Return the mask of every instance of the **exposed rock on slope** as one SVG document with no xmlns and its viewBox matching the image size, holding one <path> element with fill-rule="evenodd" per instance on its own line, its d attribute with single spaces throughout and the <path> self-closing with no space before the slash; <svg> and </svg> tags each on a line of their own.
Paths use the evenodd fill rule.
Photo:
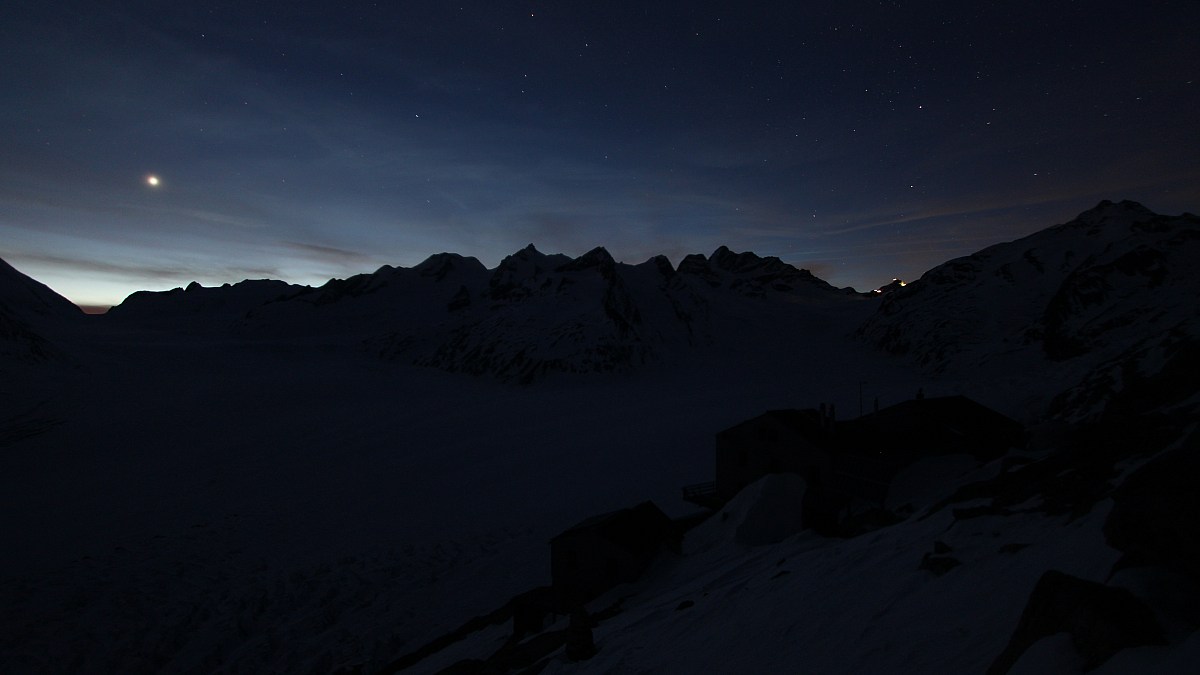
<svg viewBox="0 0 1200 675">
<path fill-rule="evenodd" d="M 988 669 L 988 675 L 1003 675 L 1009 672 L 1022 654 L 1038 640 L 1066 631 L 1084 660 L 1084 670 L 1091 670 L 1102 664 L 1118 651 L 1128 647 L 1166 644 L 1162 630 L 1149 607 L 1129 591 L 1085 580 L 1051 569 L 1042 576 L 1032 593 L 1018 625 L 1007 647 Z"/>
</svg>

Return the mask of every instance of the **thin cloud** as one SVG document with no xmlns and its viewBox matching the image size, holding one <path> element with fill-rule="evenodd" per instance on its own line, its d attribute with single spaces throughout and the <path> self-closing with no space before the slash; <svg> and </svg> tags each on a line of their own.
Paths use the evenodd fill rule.
<svg viewBox="0 0 1200 675">
<path fill-rule="evenodd" d="M 19 265 L 46 267 L 68 273 L 111 276 L 123 279 L 171 281 L 188 278 L 199 278 L 210 279 L 215 276 L 239 280 L 249 278 L 277 278 L 280 272 L 276 268 L 232 265 L 214 269 L 211 265 L 181 265 L 169 267 L 136 263 L 119 263 L 79 257 L 26 252 L 11 252 L 0 256 Z"/>
<path fill-rule="evenodd" d="M 307 258 L 338 265 L 361 264 L 366 264 L 374 261 L 371 256 L 355 251 L 331 246 L 292 241 L 284 241 L 283 245 Z"/>
<path fill-rule="evenodd" d="M 122 264 L 98 260 L 67 256 L 26 252 L 12 252 L 3 256 L 5 259 L 24 263 L 50 267 L 72 272 L 116 276 L 124 278 L 140 278 L 169 279 L 179 277 L 181 270 L 177 268 L 170 268 L 152 265 Z"/>
</svg>

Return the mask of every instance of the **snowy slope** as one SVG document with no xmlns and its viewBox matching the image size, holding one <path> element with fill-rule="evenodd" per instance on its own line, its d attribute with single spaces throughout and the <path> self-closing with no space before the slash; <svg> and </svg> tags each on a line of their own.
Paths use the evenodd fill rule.
<svg viewBox="0 0 1200 675">
<path fill-rule="evenodd" d="M 505 635 L 482 631 L 444 649 L 412 672 L 433 672 L 453 665 L 465 672 L 492 672 L 483 667 L 518 663 L 551 673 L 603 672 L 1042 673 L 1191 673 L 1200 654 L 1200 548 L 1194 533 L 1200 502 L 1190 485 L 1200 467 L 1195 405 L 1189 415 L 1130 430 L 1125 418 L 1114 418 L 1069 443 L 1015 452 L 983 466 L 959 460 L 909 475 L 904 499 L 916 509 L 899 523 L 848 539 L 824 538 L 797 528 L 805 484 L 796 476 L 768 476 L 747 487 L 722 510 L 687 533 L 681 554 L 667 552 L 639 582 L 618 586 L 589 604 L 596 655 L 584 660 L 572 660 L 560 646 L 566 622 L 562 616 L 517 647 L 504 645 Z"/>
<path fill-rule="evenodd" d="M 57 405 L 63 379 L 73 377 L 72 371 L 82 366 L 65 338 L 83 329 L 88 319 L 79 308 L 44 285 L 27 276 L 0 260 L 0 453 L 7 446 L 44 433 L 62 422 L 62 412 Z"/>
<path fill-rule="evenodd" d="M 1039 578 L 1050 568 L 1090 581 L 1105 582 L 1119 554 L 1106 544 L 1100 530 L 1109 506 L 1104 504 L 1077 520 L 1034 513 L 958 519 L 950 508 L 851 540 L 826 540 L 803 532 L 778 544 L 752 547 L 734 543 L 666 559 L 640 584 L 620 588 L 595 603 L 598 608 L 620 602 L 621 612 L 592 629 L 598 652 L 590 661 L 574 663 L 558 652 L 549 657 L 544 673 L 629 672 L 783 673 L 788 672 L 855 673 L 983 673 L 1004 649 Z M 1177 627 L 1175 645 L 1145 647 L 1120 653 L 1096 673 L 1190 673 L 1200 652 L 1200 635 Z M 1081 660 L 1065 633 L 1066 642 L 1049 637 L 1023 652 L 1013 672 L 1080 673 Z M 1138 576 L 1130 574 L 1111 583 L 1137 587 Z M 956 561 L 947 572 L 926 562 L 939 559 Z M 718 527 L 722 523 L 710 521 L 700 528 Z"/>
<path fill-rule="evenodd" d="M 0 259 L 0 372 L 5 372 L 20 363 L 28 364 L 65 360 L 65 356 L 53 343 L 52 334 L 83 318 L 79 308 L 43 284 L 23 274 L 4 261 Z"/>
<path fill-rule="evenodd" d="M 936 267 L 912 283 L 883 297 L 878 311 L 857 330 L 860 336 L 884 350 L 910 358 L 932 370 L 951 375 L 981 371 L 1003 378 L 1014 372 L 1057 378 L 1039 390 L 1063 395 L 1058 412 L 1084 416 L 1095 414 L 1104 401 L 1099 382 L 1120 388 L 1121 371 L 1136 360 L 1143 365 L 1137 376 L 1153 377 L 1174 354 L 1194 349 L 1200 337 L 1200 313 L 1194 299 L 1200 295 L 1200 219 L 1190 214 L 1172 217 L 1157 215 L 1135 202 L 1104 202 L 1071 221 Z M 1093 381 L 1082 393 L 1065 394 L 1085 380 Z"/>
<path fill-rule="evenodd" d="M 20 272 L 4 261 L 0 259 L 0 307 L 15 318 L 31 322 L 61 320 L 77 317 L 82 313 L 79 308 L 43 284 Z"/>
</svg>

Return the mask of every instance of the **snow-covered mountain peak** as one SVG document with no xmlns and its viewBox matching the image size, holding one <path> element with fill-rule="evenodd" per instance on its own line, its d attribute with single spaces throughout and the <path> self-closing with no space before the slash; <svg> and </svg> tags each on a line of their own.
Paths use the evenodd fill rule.
<svg viewBox="0 0 1200 675">
<path fill-rule="evenodd" d="M 485 272 L 486 268 L 478 259 L 454 253 L 445 252 L 432 255 L 417 265 L 413 269 L 424 277 L 431 277 L 438 281 L 440 281 L 453 272 L 457 271 L 478 272 Z"/>
<path fill-rule="evenodd" d="M 1124 368 L 1132 354 L 1158 354 L 1159 365 L 1146 365 L 1154 371 L 1184 344 L 1200 342 L 1200 319 L 1193 308 L 1200 293 L 1200 220 L 1189 214 L 1163 217 L 1132 201 L 1105 202 L 1068 222 L 940 265 L 905 287 L 883 295 L 879 310 L 860 327 L 859 335 L 893 353 L 906 354 L 937 371 L 959 372 L 989 363 L 1000 372 L 1036 372 L 1046 361 L 1073 361 L 1070 376 L 1053 386 L 1088 391 L 1114 386 L 1135 369 Z M 1080 377 L 1098 367 L 1106 374 L 1091 373 L 1094 385 L 1080 386 Z M 1087 405 L 1077 396 L 1080 414 Z M 1107 397 L 1087 395 L 1094 402 Z"/>
<path fill-rule="evenodd" d="M 562 254 L 546 254 L 538 250 L 534 244 L 530 244 L 503 259 L 497 269 L 516 266 L 522 264 L 530 264 L 545 268 L 553 268 L 561 265 L 571 260 L 569 256 Z"/>
<path fill-rule="evenodd" d="M 633 269 L 644 270 L 653 270 L 664 283 L 669 283 L 678 278 L 678 273 L 675 267 L 666 256 L 660 255 L 656 255 L 642 263 L 635 265 Z"/>
<path fill-rule="evenodd" d="M 797 271 L 797 269 L 782 262 L 778 257 L 761 257 L 750 251 L 735 253 L 722 244 L 709 256 L 709 262 L 717 268 L 734 273 L 769 272 L 776 273 L 784 270 Z"/>
<path fill-rule="evenodd" d="M 1083 212 L 1075 218 L 1076 222 L 1089 225 L 1105 225 L 1114 224 L 1127 225 L 1155 217 L 1157 214 L 1136 201 L 1124 200 L 1115 203 L 1109 200 L 1103 200 L 1095 207 Z"/>
<path fill-rule="evenodd" d="M 532 243 L 524 248 L 504 258 L 493 272 L 489 284 L 489 296 L 494 300 L 517 299 L 528 295 L 541 284 L 543 275 L 571 261 L 569 257 L 561 254 L 549 255 L 541 253 Z"/>
<path fill-rule="evenodd" d="M 596 247 L 575 259 L 559 267 L 557 271 L 569 272 L 590 269 L 595 269 L 606 277 L 612 274 L 616 266 L 616 261 L 604 247 Z"/>
<path fill-rule="evenodd" d="M 806 270 L 797 268 L 774 257 L 761 257 L 751 252 L 736 253 L 721 245 L 707 258 L 698 254 L 687 255 L 681 262 L 678 269 L 679 273 L 697 278 L 713 288 L 726 288 L 750 296 L 760 297 L 772 291 L 779 293 L 823 296 L 829 292 L 842 293 L 828 283 L 816 277 Z"/>
</svg>

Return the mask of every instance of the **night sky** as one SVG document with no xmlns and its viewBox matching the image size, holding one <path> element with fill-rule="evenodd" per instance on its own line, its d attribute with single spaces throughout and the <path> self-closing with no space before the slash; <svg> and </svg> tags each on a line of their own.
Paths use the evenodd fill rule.
<svg viewBox="0 0 1200 675">
<path fill-rule="evenodd" d="M 392 264 L 410 266 L 441 250 L 476 256 L 489 267 L 532 241 L 543 251 L 578 255 L 600 244 L 624 262 L 710 252 L 720 245 L 779 257 L 840 286 L 870 289 L 897 277 L 912 279 L 939 262 L 1067 220 L 1103 199 L 1134 199 L 1163 214 L 1200 210 L 1200 2 L 961 2 L 583 2 L 32 2 L 8 0 L 0 8 L 0 257 L 82 305 L 112 305 L 132 291 L 270 277 L 311 285 Z"/>
</svg>

